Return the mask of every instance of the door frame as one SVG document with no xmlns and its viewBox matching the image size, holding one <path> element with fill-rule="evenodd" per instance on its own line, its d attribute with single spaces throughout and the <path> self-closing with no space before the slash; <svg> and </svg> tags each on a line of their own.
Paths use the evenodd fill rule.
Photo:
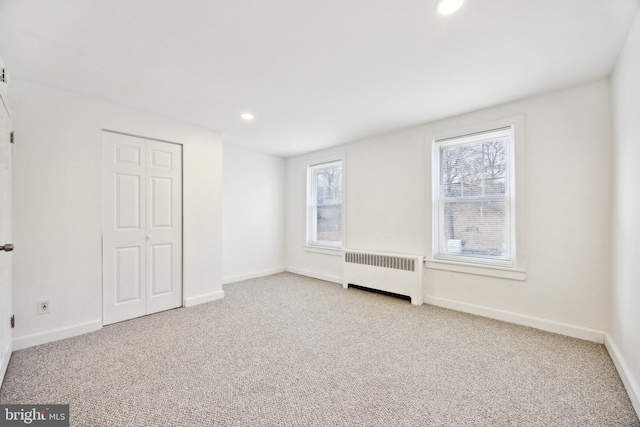
<svg viewBox="0 0 640 427">
<path fill-rule="evenodd" d="M 13 337 L 12 329 L 13 323 L 9 326 L 7 324 L 13 315 L 13 304 L 12 259 L 10 259 L 9 273 L 7 279 L 8 283 L 6 284 L 8 296 L 6 304 L 7 313 L 4 312 L 2 303 L 0 306 L 0 320 L 2 323 L 0 327 L 5 328 L 8 332 L 6 337 L 7 343 L 0 342 L 0 356 L 2 361 L 0 364 L 0 385 L 2 384 L 10 360 L 13 347 L 12 343 Z M 11 135 L 13 127 L 11 126 L 12 112 L 7 97 L 5 86 L 7 85 L 0 82 L 0 109 L 6 111 Z M 8 192 L 9 208 L 7 210 L 8 236 L 13 240 L 13 220 L 12 205 L 11 201 L 13 193 L 12 174 L 11 173 Z M 8 154 L 10 163 L 12 163 L 12 136 L 9 136 L 7 142 L 9 146 Z M 5 252 L 1 256 L 13 256 Z M 10 243 L 8 242 L 0 242 L 0 244 Z M 0 66 L 3 64 L 0 59 Z M 3 133 L 5 129 L 0 129 Z"/>
</svg>

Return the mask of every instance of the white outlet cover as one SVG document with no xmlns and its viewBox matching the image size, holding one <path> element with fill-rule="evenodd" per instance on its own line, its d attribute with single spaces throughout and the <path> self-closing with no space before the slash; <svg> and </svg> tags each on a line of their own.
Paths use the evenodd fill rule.
<svg viewBox="0 0 640 427">
<path fill-rule="evenodd" d="M 47 314 L 51 312 L 51 305 L 50 300 L 38 300 L 37 303 L 37 314 Z M 43 304 L 46 304 L 46 308 L 47 309 L 43 310 L 41 308 Z"/>
</svg>

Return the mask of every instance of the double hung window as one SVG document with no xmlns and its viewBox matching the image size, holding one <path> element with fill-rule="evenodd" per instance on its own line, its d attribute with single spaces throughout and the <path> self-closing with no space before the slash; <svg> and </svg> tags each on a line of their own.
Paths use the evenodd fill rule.
<svg viewBox="0 0 640 427">
<path fill-rule="evenodd" d="M 307 215 L 307 244 L 311 246 L 319 246 L 331 248 L 341 248 L 343 237 L 343 161 L 341 158 L 329 161 L 308 165 Z"/>
<path fill-rule="evenodd" d="M 515 262 L 515 230 L 514 139 L 513 126 L 435 141 L 433 147 L 433 201 L 434 209 L 433 254 L 434 259 L 512 267 Z"/>
</svg>

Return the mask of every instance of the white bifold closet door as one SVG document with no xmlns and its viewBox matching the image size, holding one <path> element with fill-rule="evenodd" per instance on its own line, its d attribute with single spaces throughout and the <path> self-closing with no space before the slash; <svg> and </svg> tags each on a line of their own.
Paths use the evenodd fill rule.
<svg viewBox="0 0 640 427">
<path fill-rule="evenodd" d="M 182 154 L 181 145 L 140 138 L 111 132 L 102 131 L 102 150 L 103 198 L 102 212 L 103 232 L 103 325 L 109 324 L 157 312 L 182 306 Z"/>
</svg>

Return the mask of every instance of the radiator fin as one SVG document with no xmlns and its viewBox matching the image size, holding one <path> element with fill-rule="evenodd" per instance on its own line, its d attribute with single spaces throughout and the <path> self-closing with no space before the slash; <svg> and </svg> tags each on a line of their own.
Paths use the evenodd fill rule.
<svg viewBox="0 0 640 427">
<path fill-rule="evenodd" d="M 409 258 L 393 256 L 359 253 L 345 252 L 345 262 L 349 263 L 373 266 L 378 267 L 409 271 L 416 271 L 416 262 L 415 258 Z"/>
</svg>

